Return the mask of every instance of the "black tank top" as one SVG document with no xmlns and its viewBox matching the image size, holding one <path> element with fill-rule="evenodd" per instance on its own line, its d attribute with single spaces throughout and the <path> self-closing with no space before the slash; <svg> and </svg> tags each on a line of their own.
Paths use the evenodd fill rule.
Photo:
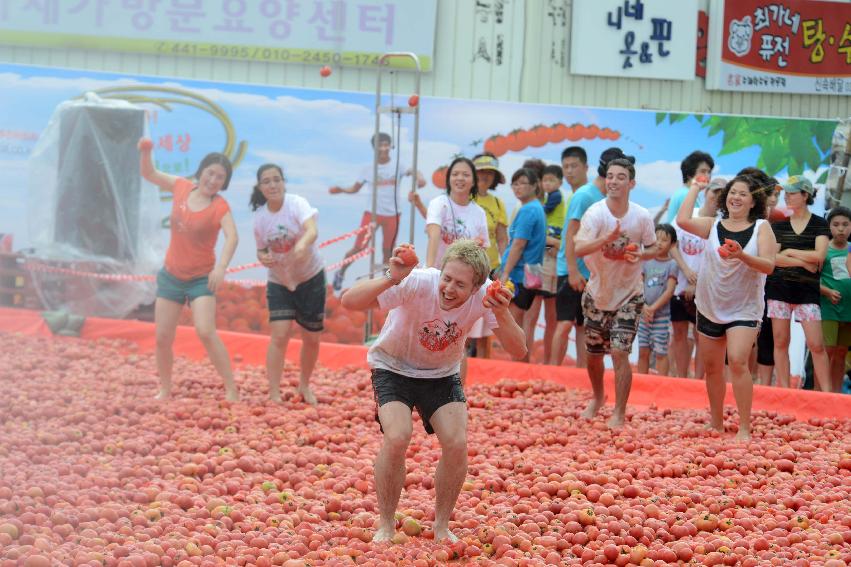
<svg viewBox="0 0 851 567">
<path fill-rule="evenodd" d="M 722 245 L 727 238 L 734 240 L 739 243 L 742 248 L 745 248 L 752 237 L 756 223 L 741 231 L 735 232 L 728 230 L 723 226 L 722 222 L 717 222 L 717 233 L 719 241 Z"/>
</svg>

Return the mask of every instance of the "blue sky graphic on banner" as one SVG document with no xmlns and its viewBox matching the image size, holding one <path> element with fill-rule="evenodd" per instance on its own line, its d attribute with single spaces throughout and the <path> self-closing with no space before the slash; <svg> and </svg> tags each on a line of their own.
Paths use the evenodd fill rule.
<svg viewBox="0 0 851 567">
<path fill-rule="evenodd" d="M 254 262 L 255 254 L 249 198 L 259 164 L 273 162 L 284 166 L 288 191 L 302 196 L 319 209 L 320 242 L 356 228 L 370 203 L 366 190 L 354 195 L 329 195 L 328 187 L 335 185 L 351 186 L 372 159 L 370 140 L 374 127 L 374 94 L 145 77 L 98 72 L 6 65 L 0 67 L 0 163 L 0 233 L 14 233 L 15 249 L 27 247 L 27 189 L 29 185 L 28 156 L 57 105 L 86 92 L 121 86 L 137 88 L 156 87 L 148 96 L 163 96 L 160 89 L 175 89 L 201 96 L 221 107 L 232 125 L 232 141 L 245 143 L 245 152 L 225 195 L 232 208 L 241 238 L 234 264 Z M 508 177 L 528 158 L 535 157 L 558 164 L 563 147 L 577 143 L 587 150 L 592 172 L 603 149 L 615 145 L 637 158 L 637 185 L 632 200 L 654 210 L 681 184 L 679 161 L 695 148 L 717 156 L 716 175 L 730 176 L 743 167 L 757 164 L 764 149 L 757 145 L 728 149 L 726 155 L 717 157 L 731 141 L 707 126 L 707 116 L 659 121 L 656 112 L 429 98 L 421 99 L 419 168 L 430 184 L 421 192 L 425 202 L 442 193 L 431 184 L 432 173 L 460 153 L 469 157 L 481 151 L 483 142 L 493 135 L 553 123 L 592 125 L 620 132 L 619 140 L 596 139 L 545 145 L 507 153 L 500 158 L 502 172 Z M 206 152 L 223 150 L 229 133 L 220 120 L 198 107 L 177 103 L 168 110 L 149 103 L 142 106 L 151 111 L 149 125 L 159 166 L 181 175 L 190 175 Z M 412 117 L 403 116 L 397 143 L 402 163 L 412 163 Z M 814 181 L 825 169 L 818 163 L 824 156 L 793 158 Z M 326 264 L 340 260 L 353 241 L 349 240 L 322 249 Z M 406 199 L 408 179 L 399 200 L 402 217 L 400 240 L 407 240 L 410 210 Z M 423 218 L 415 218 L 415 243 L 424 259 L 426 238 Z M 804 125 L 834 128 L 831 122 L 745 119 L 741 121 Z M 369 269 L 367 261 L 358 261 L 348 273 L 346 286 Z M 496 191 L 512 211 L 517 203 L 506 184 Z M 253 270 L 238 277 L 264 278 L 262 270 Z M 398 104 L 406 104 L 409 93 L 396 93 Z M 396 132 L 388 117 L 382 130 Z M 170 203 L 162 202 L 162 217 L 168 214 Z M 788 173 L 785 167 L 776 174 L 782 180 Z"/>
</svg>

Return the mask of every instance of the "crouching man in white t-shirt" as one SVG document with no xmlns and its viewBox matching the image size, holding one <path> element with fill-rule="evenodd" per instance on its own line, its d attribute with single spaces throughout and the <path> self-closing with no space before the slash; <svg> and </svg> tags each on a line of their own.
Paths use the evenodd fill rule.
<svg viewBox="0 0 851 567">
<path fill-rule="evenodd" d="M 455 242 L 445 251 L 440 272 L 436 268 L 418 269 L 405 265 L 398 256 L 402 246 L 395 248 L 384 276 L 358 283 L 341 296 L 342 306 L 353 310 L 388 309 L 390 314 L 368 355 L 377 410 L 375 415 L 383 433 L 383 443 L 375 463 L 375 482 L 381 521 L 373 541 L 388 541 L 395 535 L 395 514 L 405 477 L 405 457 L 412 433 L 412 408 L 417 407 L 427 433 L 436 433 L 443 451 L 435 473 L 436 496 L 434 530 L 435 540 L 458 540 L 449 530 L 449 519 L 467 472 L 466 401 L 459 375 L 466 337 L 478 319 L 484 317 L 485 327 L 492 329 L 505 350 L 517 360 L 526 355 L 525 335 L 508 311 L 511 295 L 506 289 L 494 296 L 487 293 L 490 264 L 485 250 L 472 240 L 464 239 Z"/>
</svg>

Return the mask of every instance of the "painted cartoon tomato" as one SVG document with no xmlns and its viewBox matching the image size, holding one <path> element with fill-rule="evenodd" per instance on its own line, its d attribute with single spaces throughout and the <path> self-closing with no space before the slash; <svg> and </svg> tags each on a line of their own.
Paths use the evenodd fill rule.
<svg viewBox="0 0 851 567">
<path fill-rule="evenodd" d="M 433 352 L 441 352 L 459 340 L 461 333 L 457 323 L 435 319 L 424 324 L 420 329 L 418 335 L 419 342 L 425 348 Z"/>
</svg>

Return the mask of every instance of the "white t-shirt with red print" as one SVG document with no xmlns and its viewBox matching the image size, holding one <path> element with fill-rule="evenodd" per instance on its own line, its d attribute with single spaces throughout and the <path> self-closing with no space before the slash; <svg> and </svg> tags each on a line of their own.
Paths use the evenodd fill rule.
<svg viewBox="0 0 851 567">
<path fill-rule="evenodd" d="M 408 377 L 430 379 L 443 378 L 459 372 L 466 339 L 471 329 L 478 319 L 484 317 L 484 327 L 491 329 L 498 327 L 493 311 L 482 306 L 489 279 L 460 307 L 447 311 L 440 308 L 438 286 L 441 276 L 440 270 L 434 268 L 414 269 L 398 286 L 393 286 L 378 296 L 378 302 L 381 308 L 390 310 L 378 338 L 368 352 L 367 359 L 370 367 L 388 370 Z"/>
<path fill-rule="evenodd" d="M 616 311 L 635 295 L 643 293 L 642 261 L 632 263 L 623 259 L 624 252 L 628 244 L 635 243 L 645 247 L 653 245 L 656 241 L 653 219 L 648 210 L 630 201 L 626 215 L 619 219 L 613 215 L 605 199 L 590 206 L 582 217 L 576 240 L 592 240 L 612 232 L 619 220 L 622 236 L 613 242 L 607 244 L 600 250 L 584 257 L 591 274 L 586 289 L 593 299 L 596 309 L 607 311 Z"/>
<path fill-rule="evenodd" d="M 486 213 L 479 205 L 472 201 L 467 205 L 459 205 L 451 200 L 447 195 L 440 195 L 429 202 L 426 221 L 427 225 L 435 224 L 440 226 L 440 238 L 435 262 L 439 265 L 447 248 L 455 241 L 461 239 L 479 239 L 483 242 L 482 246 L 486 249 L 490 246 Z"/>
<path fill-rule="evenodd" d="M 308 257 L 293 258 L 292 249 L 305 232 L 305 222 L 318 214 L 318 210 L 314 208 L 302 197 L 286 193 L 282 208 L 273 214 L 265 204 L 254 212 L 254 232 L 258 251 L 267 248 L 272 255 L 275 264 L 269 268 L 269 281 L 286 287 L 292 291 L 301 283 L 310 279 L 324 268 L 317 243 L 312 244 Z"/>
<path fill-rule="evenodd" d="M 376 200 L 376 215 L 391 216 L 401 213 L 405 208 L 409 207 L 407 197 L 400 197 L 400 187 L 406 172 L 410 168 L 401 161 L 398 168 L 398 178 L 396 174 L 397 170 L 395 159 L 391 158 L 389 162 L 382 164 L 378 164 L 378 188 Z M 372 190 L 374 173 L 372 164 L 361 169 L 358 179 L 370 188 L 366 191 L 367 199 L 365 210 L 372 211 Z"/>
<path fill-rule="evenodd" d="M 707 244 L 706 240 L 680 228 L 675 219 L 672 223 L 677 235 L 677 244 L 684 262 L 692 271 L 699 274 L 703 257 Z M 679 269 L 677 283 L 675 290 L 675 295 L 679 295 L 683 293 L 689 285 L 685 273 Z M 698 209 L 694 209 L 693 217 L 699 216 Z"/>
</svg>

